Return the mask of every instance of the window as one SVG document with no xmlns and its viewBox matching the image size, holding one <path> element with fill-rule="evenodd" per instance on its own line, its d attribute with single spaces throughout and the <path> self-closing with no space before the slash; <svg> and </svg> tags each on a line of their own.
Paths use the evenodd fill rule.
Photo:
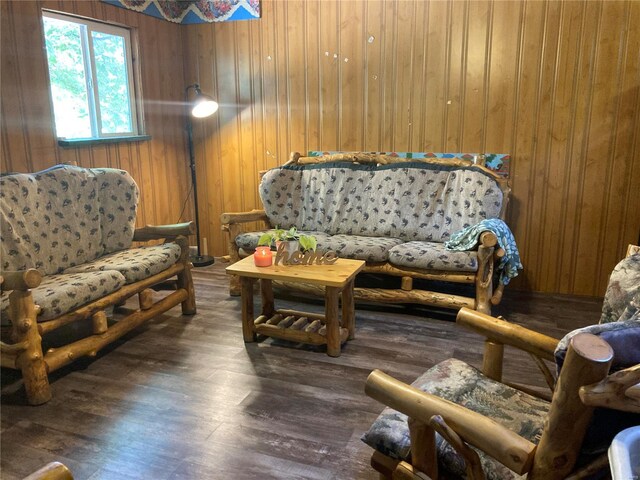
<svg viewBox="0 0 640 480">
<path fill-rule="evenodd" d="M 139 134 L 138 119 L 133 78 L 131 37 L 128 29 L 112 25 L 47 11 L 43 11 L 43 21 L 56 133 L 60 140 L 87 139 L 100 139 L 118 137 L 131 137 Z"/>
</svg>

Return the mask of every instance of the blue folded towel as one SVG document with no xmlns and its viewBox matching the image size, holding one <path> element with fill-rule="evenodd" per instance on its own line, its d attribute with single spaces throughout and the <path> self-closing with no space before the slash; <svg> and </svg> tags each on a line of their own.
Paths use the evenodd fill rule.
<svg viewBox="0 0 640 480">
<path fill-rule="evenodd" d="M 489 231 L 495 234 L 497 238 L 499 246 L 505 251 L 505 255 L 501 258 L 497 268 L 500 274 L 500 283 L 507 285 L 511 279 L 518 275 L 518 270 L 523 268 L 513 234 L 505 222 L 499 219 L 486 219 L 472 226 L 466 228 L 455 233 L 451 236 L 450 240 L 445 243 L 446 249 L 463 251 L 476 249 L 481 233 Z"/>
</svg>

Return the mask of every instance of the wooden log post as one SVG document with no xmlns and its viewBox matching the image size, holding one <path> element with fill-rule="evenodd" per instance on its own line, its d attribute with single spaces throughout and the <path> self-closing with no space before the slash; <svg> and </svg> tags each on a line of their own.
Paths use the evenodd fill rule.
<svg viewBox="0 0 640 480">
<path fill-rule="evenodd" d="M 355 310 L 354 291 L 353 292 L 354 283 L 353 278 L 342 290 L 342 326 L 349 331 L 348 339 L 351 340 L 355 338 Z"/>
<path fill-rule="evenodd" d="M 482 373 L 486 376 L 496 381 L 502 381 L 504 346 L 504 345 L 500 343 L 487 339 L 484 343 L 484 349 L 482 369 Z"/>
<path fill-rule="evenodd" d="M 571 341 L 553 396 L 549 415 L 545 421 L 543 433 L 537 448 L 532 469 L 528 476 L 529 480 L 557 480 L 565 478 L 573 469 L 587 428 L 592 416 L 593 408 L 583 405 L 579 396 L 580 387 L 601 381 L 607 375 L 613 356 L 613 350 L 603 339 L 590 334 L 582 333 L 575 336 Z"/>
<path fill-rule="evenodd" d="M 411 291 L 413 288 L 413 278 L 409 276 L 405 276 L 401 277 L 401 289 L 407 291 Z"/>
<path fill-rule="evenodd" d="M 275 310 L 272 281 L 269 279 L 259 279 L 262 305 L 262 314 L 268 317 L 272 316 Z"/>
<path fill-rule="evenodd" d="M 151 308 L 153 304 L 153 295 L 154 291 L 151 289 L 146 289 L 141 291 L 138 295 L 139 303 L 140 310 L 147 310 Z"/>
<path fill-rule="evenodd" d="M 235 242 L 236 237 L 242 232 L 241 226 L 237 224 L 232 223 L 227 225 L 228 239 L 228 251 L 231 263 L 235 263 L 240 260 L 239 249 Z M 231 275 L 229 281 L 229 294 L 232 296 L 238 296 L 241 292 L 241 283 L 240 278 L 236 275 Z"/>
<path fill-rule="evenodd" d="M 256 341 L 256 335 L 254 331 L 254 323 L 253 287 L 255 279 L 248 277 L 244 277 L 240 278 L 241 284 L 242 320 L 242 329 L 244 341 L 248 343 Z"/>
<path fill-rule="evenodd" d="M 102 334 L 106 332 L 108 328 L 107 316 L 104 310 L 102 310 L 97 312 L 92 315 L 92 328 L 93 334 L 97 335 Z"/>
<path fill-rule="evenodd" d="M 488 315 L 491 315 L 491 309 L 493 266 L 493 256 L 494 248 L 497 243 L 497 238 L 493 233 L 487 232 L 483 232 L 480 238 L 481 243 L 478 249 L 478 270 L 476 280 L 476 305 L 475 310 Z M 504 350 L 504 346 L 497 342 L 490 340 L 486 340 L 485 344 L 482 370 L 483 374 L 496 381 L 501 381 L 502 377 L 502 369 Z"/>
<path fill-rule="evenodd" d="M 30 290 L 13 290 L 9 296 L 10 306 L 10 317 L 12 325 L 12 340 L 16 343 L 24 343 L 26 347 L 16 358 L 16 366 L 21 370 L 23 378 L 28 402 L 32 405 L 39 405 L 45 403 L 51 399 L 51 393 L 46 364 L 44 360 L 41 345 L 41 337 L 38 331 L 36 317 L 36 308 Z"/>
<path fill-rule="evenodd" d="M 177 275 L 177 289 L 184 289 L 187 293 L 187 299 L 181 303 L 181 306 L 183 315 L 193 315 L 197 313 L 195 294 L 195 290 L 191 271 L 192 265 L 189 259 L 189 248 L 187 238 L 181 236 L 175 240 L 180 246 L 182 250 L 179 261 L 184 267 Z"/>
<path fill-rule="evenodd" d="M 430 418 L 429 425 L 444 438 L 465 461 L 465 467 L 466 475 L 468 480 L 485 480 L 485 476 L 478 453 L 467 445 L 461 438 L 444 420 L 440 415 L 435 415 Z"/>
<path fill-rule="evenodd" d="M 435 431 L 432 427 L 409 416 L 408 423 L 410 436 L 411 454 L 411 463 L 414 467 L 423 472 L 433 479 L 438 479 L 438 473 L 437 450 Z"/>
<path fill-rule="evenodd" d="M 483 242 L 479 245 L 477 254 L 478 268 L 476 279 L 476 310 L 491 315 L 492 282 L 493 272 L 493 255 L 495 234 L 487 235 L 487 231 L 480 236 Z"/>
<path fill-rule="evenodd" d="M 325 317 L 327 349 L 327 353 L 329 356 L 336 357 L 340 356 L 341 345 L 340 344 L 340 328 L 338 316 L 339 314 L 339 289 L 336 287 L 326 287 L 325 298 Z"/>
</svg>

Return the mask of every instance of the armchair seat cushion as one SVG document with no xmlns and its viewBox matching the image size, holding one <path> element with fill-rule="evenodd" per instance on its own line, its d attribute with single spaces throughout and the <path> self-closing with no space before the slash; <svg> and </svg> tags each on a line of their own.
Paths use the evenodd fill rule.
<svg viewBox="0 0 640 480">
<path fill-rule="evenodd" d="M 46 275 L 39 286 L 31 290 L 35 304 L 41 306 L 41 314 L 36 318 L 38 322 L 48 321 L 83 305 L 103 297 L 120 289 L 125 283 L 125 277 L 117 271 L 112 270 L 67 274 Z M 9 325 L 9 292 L 3 292 L 1 298 L 1 316 L 3 325 Z"/>
<path fill-rule="evenodd" d="M 180 245 L 173 243 L 166 243 L 161 245 L 145 246 L 116 252 L 87 263 L 66 269 L 64 273 L 75 273 L 105 271 L 116 271 L 122 274 L 126 280 L 126 284 L 131 284 L 161 272 L 175 264 L 180 257 L 181 252 Z"/>
<path fill-rule="evenodd" d="M 486 377 L 476 369 L 457 359 L 448 359 L 431 368 L 411 385 L 421 390 L 458 404 L 492 419 L 526 439 L 537 444 L 543 428 L 543 421 L 549 410 L 549 403 Z M 387 407 L 383 411 L 363 438 L 364 442 L 387 456 L 402 460 L 408 459 L 410 452 L 410 439 L 407 421 L 407 416 Z M 465 475 L 464 461 L 447 442 L 437 435 L 437 445 L 439 465 L 454 475 Z M 487 479 L 502 480 L 522 478 L 517 474 L 482 452 L 478 451 Z"/>
<path fill-rule="evenodd" d="M 393 265 L 412 268 L 449 271 L 476 272 L 478 268 L 477 251 L 453 251 L 446 248 L 444 243 L 420 241 L 413 241 L 411 242 L 403 243 L 392 248 L 389 253 L 389 262 Z"/>
<path fill-rule="evenodd" d="M 340 234 L 334 235 L 329 235 L 322 232 L 312 231 L 301 231 L 300 234 L 313 235 L 316 237 L 318 243 L 316 248 L 320 251 L 332 250 L 341 258 L 356 259 L 371 262 L 384 262 L 388 261 L 390 252 L 392 248 L 403 243 L 403 240 L 386 237 L 376 237 Z M 259 238 L 266 231 L 239 234 L 236 238 L 236 245 L 240 248 L 247 250 L 253 250 L 257 245 Z"/>
</svg>

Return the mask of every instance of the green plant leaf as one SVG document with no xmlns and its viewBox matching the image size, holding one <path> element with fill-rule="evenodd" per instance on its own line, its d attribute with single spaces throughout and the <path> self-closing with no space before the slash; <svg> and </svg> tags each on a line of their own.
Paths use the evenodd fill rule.
<svg viewBox="0 0 640 480">
<path fill-rule="evenodd" d="M 311 235 L 301 235 L 299 239 L 300 246 L 301 246 L 303 251 L 307 251 L 310 250 L 315 251 L 317 247 L 317 240 L 315 236 Z"/>
<path fill-rule="evenodd" d="M 271 232 L 267 232 L 263 234 L 259 238 L 258 242 L 258 246 L 262 246 L 265 245 L 270 246 L 272 243 L 274 239 L 274 234 L 270 233 Z"/>
</svg>

